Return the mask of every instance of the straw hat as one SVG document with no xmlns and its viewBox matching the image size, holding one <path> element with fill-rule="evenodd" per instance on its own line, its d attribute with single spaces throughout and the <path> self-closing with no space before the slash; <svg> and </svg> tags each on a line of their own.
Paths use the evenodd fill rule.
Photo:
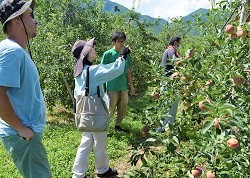
<svg viewBox="0 0 250 178">
<path fill-rule="evenodd" d="M 77 77 L 82 72 L 83 68 L 83 62 L 84 56 L 85 58 L 93 47 L 94 47 L 95 43 L 95 38 L 93 38 L 87 42 L 83 40 L 77 40 L 73 46 L 72 49 L 72 53 L 73 55 L 77 60 L 74 67 L 74 77 Z"/>
</svg>

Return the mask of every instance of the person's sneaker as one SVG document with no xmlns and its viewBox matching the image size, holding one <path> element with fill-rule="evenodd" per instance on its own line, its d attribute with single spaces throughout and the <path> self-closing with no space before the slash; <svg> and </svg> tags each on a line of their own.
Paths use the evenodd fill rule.
<svg viewBox="0 0 250 178">
<path fill-rule="evenodd" d="M 121 128 L 121 126 L 119 126 L 115 125 L 115 130 L 119 132 L 128 132 L 128 131 Z"/>
<path fill-rule="evenodd" d="M 97 174 L 98 177 L 108 178 L 114 176 L 118 175 L 118 174 L 117 170 L 110 168 L 108 168 L 110 169 L 106 172 L 102 174 Z"/>
</svg>

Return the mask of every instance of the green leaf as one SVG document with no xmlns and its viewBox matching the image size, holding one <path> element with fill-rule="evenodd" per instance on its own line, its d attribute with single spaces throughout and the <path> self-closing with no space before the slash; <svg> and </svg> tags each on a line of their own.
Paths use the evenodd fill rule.
<svg viewBox="0 0 250 178">
<path fill-rule="evenodd" d="M 201 133 L 204 134 L 213 126 L 214 121 L 207 121 L 204 125 L 202 129 Z"/>
<path fill-rule="evenodd" d="M 173 136 L 173 140 L 178 144 L 179 144 L 179 139 L 175 136 Z"/>
</svg>

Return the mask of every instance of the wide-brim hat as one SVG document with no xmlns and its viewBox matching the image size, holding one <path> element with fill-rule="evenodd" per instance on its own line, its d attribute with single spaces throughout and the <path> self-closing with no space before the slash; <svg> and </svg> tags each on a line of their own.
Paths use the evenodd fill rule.
<svg viewBox="0 0 250 178">
<path fill-rule="evenodd" d="M 87 56 L 90 51 L 94 46 L 95 42 L 95 38 L 93 38 L 87 42 L 83 40 L 77 40 L 73 46 L 72 49 L 72 53 L 73 55 L 77 60 L 74 67 L 74 77 L 77 77 L 82 72 L 83 68 L 83 59 Z"/>
<path fill-rule="evenodd" d="M 9 21 L 19 16 L 24 13 L 24 12 L 28 10 L 29 6 L 33 11 L 34 8 L 35 0 L 23 1 L 25 0 L 3 0 L 0 6 L 0 20 L 3 26 Z"/>
</svg>

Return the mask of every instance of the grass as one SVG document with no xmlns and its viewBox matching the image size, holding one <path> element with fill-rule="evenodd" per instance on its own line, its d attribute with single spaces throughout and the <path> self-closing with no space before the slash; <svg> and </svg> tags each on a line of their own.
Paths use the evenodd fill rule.
<svg viewBox="0 0 250 178">
<path fill-rule="evenodd" d="M 46 149 L 51 167 L 53 178 L 68 178 L 72 176 L 71 171 L 77 149 L 80 142 L 81 136 L 81 132 L 76 130 L 74 123 L 74 117 L 72 112 L 60 107 L 57 108 L 55 108 L 53 112 L 48 114 L 48 121 L 45 132 L 43 141 Z M 136 144 L 142 140 L 140 132 L 142 125 L 141 120 L 143 108 L 146 107 L 143 97 L 139 96 L 138 97 L 134 97 L 130 100 L 127 115 L 122 124 L 123 127 L 129 131 L 129 133 L 119 133 L 114 130 L 114 122 L 112 118 L 110 124 L 108 131 L 108 153 L 110 160 L 110 166 L 117 168 L 120 173 L 120 176 L 131 168 L 130 164 L 128 163 L 131 153 L 131 145 Z M 0 178 L 20 178 L 20 174 L 15 167 L 11 159 L 4 148 L 2 142 L 0 142 L 0 158 L 1 162 L 0 171 Z M 90 158 L 90 166 L 87 174 L 94 177 L 96 173 L 94 167 L 94 157 L 92 151 Z"/>
</svg>

